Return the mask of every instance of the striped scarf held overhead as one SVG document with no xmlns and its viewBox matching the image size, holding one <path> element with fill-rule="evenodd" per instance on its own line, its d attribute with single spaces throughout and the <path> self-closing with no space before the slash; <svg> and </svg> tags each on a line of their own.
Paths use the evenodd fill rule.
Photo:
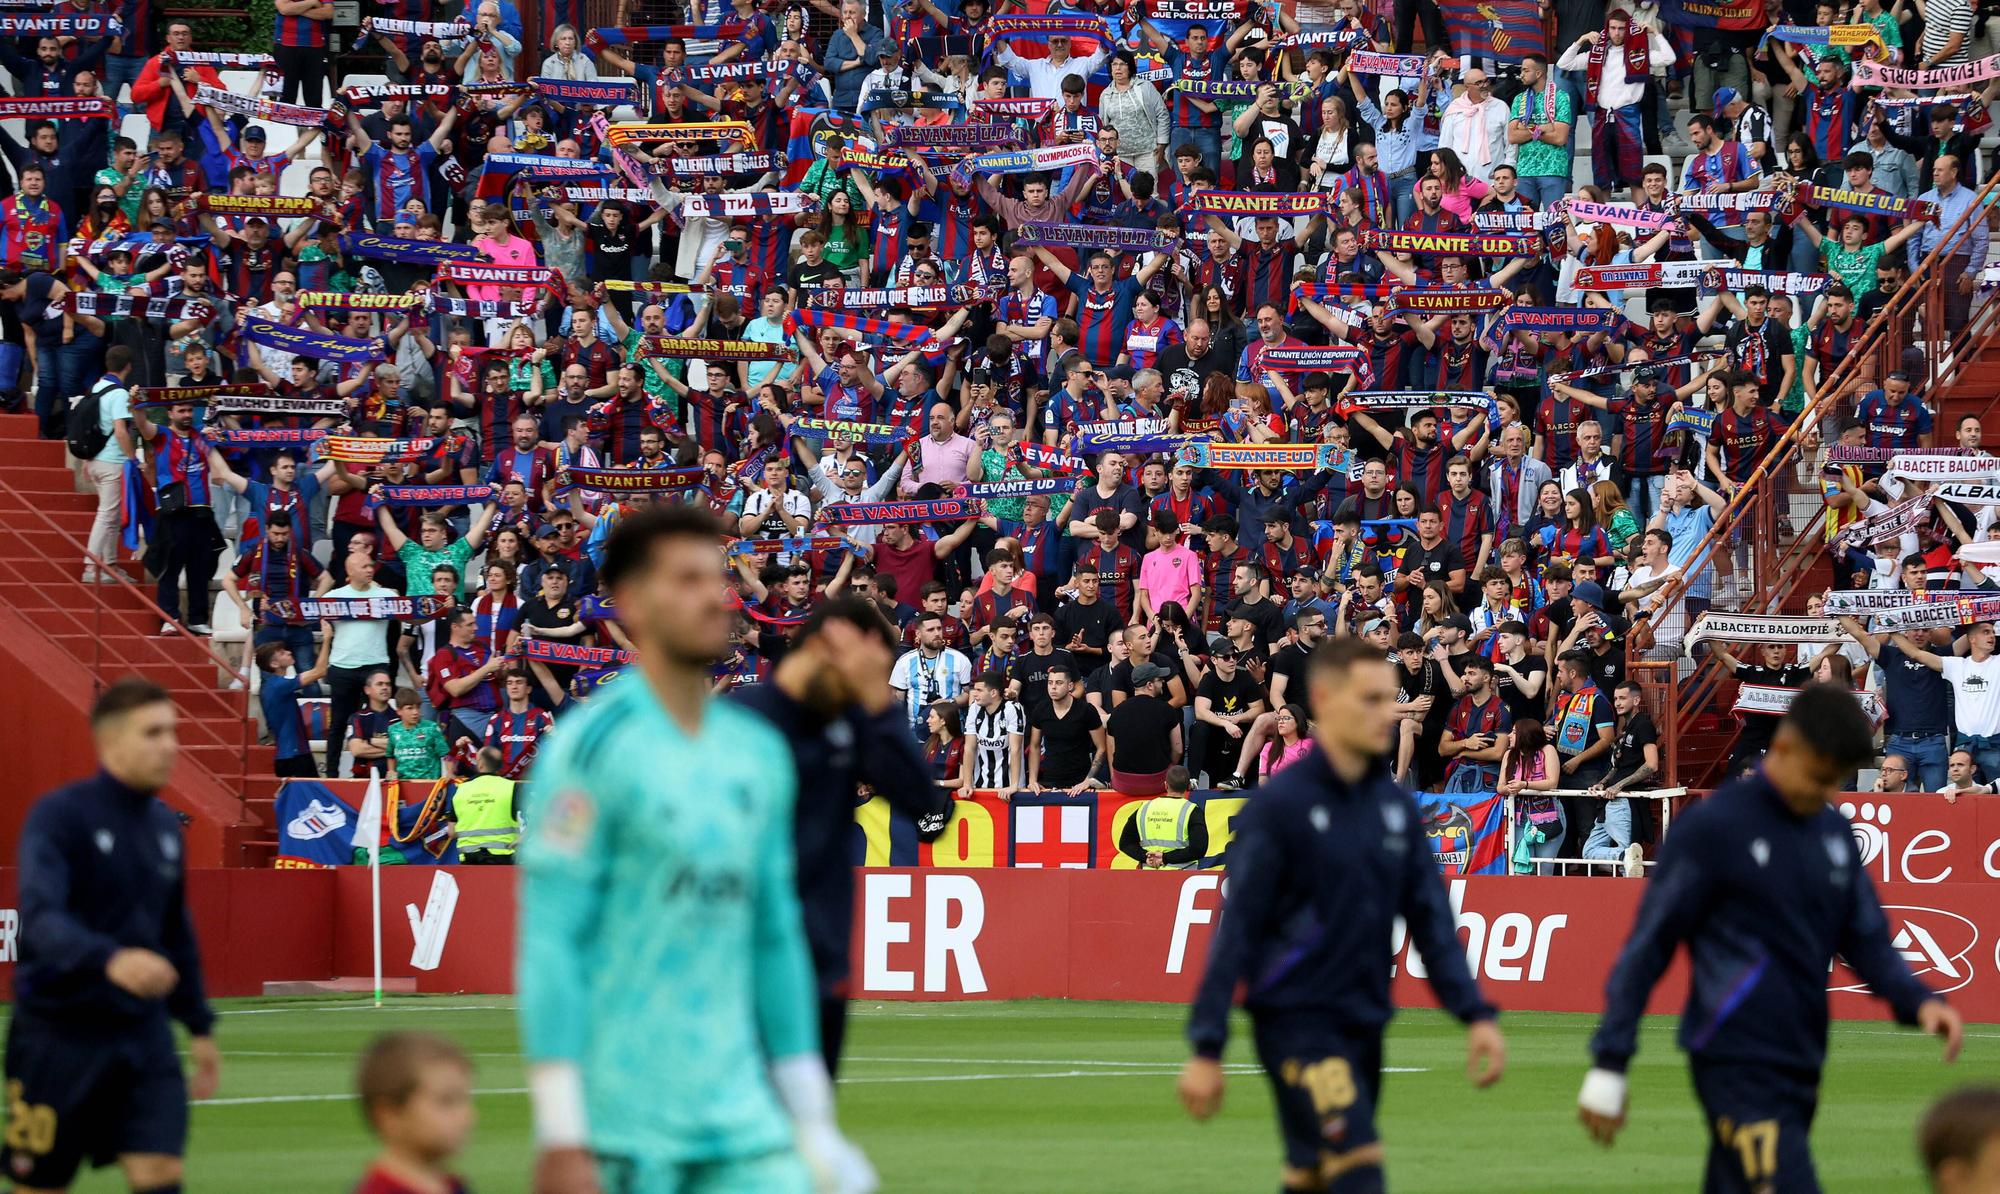
<svg viewBox="0 0 2000 1194">
<path fill-rule="evenodd" d="M 341 93 L 343 100 L 351 107 L 373 106 L 390 99 L 413 101 L 431 100 L 440 101 L 452 99 L 457 89 L 450 85 L 377 84 L 345 87 Z"/>
<path fill-rule="evenodd" d="M 425 309 L 432 314 L 483 319 L 530 319 L 542 311 L 544 303 L 540 295 L 533 299 L 516 301 L 467 299 L 431 292 L 425 298 Z"/>
<path fill-rule="evenodd" d="M 651 174 L 681 176 L 697 176 L 764 173 L 782 167 L 787 160 L 784 154 L 768 153 L 737 153 L 702 156 L 675 156 L 655 160 L 647 165 Z"/>
<path fill-rule="evenodd" d="M 445 22 L 429 22 L 380 17 L 367 17 L 362 22 L 362 36 L 367 37 L 372 33 L 401 35 L 422 38 L 434 38 L 440 41 L 462 40 L 470 36 L 473 27 L 464 21 Z"/>
<path fill-rule="evenodd" d="M 795 335 L 798 327 L 832 328 L 880 337 L 904 344 L 916 345 L 934 341 L 934 330 L 925 325 L 893 321 L 813 308 L 797 308 L 784 317 L 785 334 L 789 337 Z"/>
<path fill-rule="evenodd" d="M 50 96 L 0 96 L 0 118 L 41 119 L 108 119 L 115 113 L 110 99 L 99 97 L 94 98 Z"/>
<path fill-rule="evenodd" d="M 329 110 L 282 103 L 264 98 L 243 96 L 204 84 L 198 87 L 195 98 L 198 105 L 210 107 L 249 119 L 306 128 L 319 128 L 333 124 L 333 114 Z"/>
<path fill-rule="evenodd" d="M 218 312 L 213 305 L 201 299 L 151 297 L 120 294 L 71 291 L 65 302 L 66 310 L 99 318 L 162 319 L 177 322 L 192 319 L 204 324 L 212 320 Z"/>
<path fill-rule="evenodd" d="M 801 192 L 779 192 L 747 191 L 689 195 L 676 211 L 680 219 L 708 218 L 717 220 L 747 218 L 764 219 L 774 216 L 789 216 L 814 212 L 819 208 L 819 196 Z"/>
</svg>

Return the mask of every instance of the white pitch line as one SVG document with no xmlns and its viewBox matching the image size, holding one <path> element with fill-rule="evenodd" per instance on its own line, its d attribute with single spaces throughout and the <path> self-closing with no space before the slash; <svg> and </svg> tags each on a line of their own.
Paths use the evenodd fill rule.
<svg viewBox="0 0 2000 1194">
<path fill-rule="evenodd" d="M 513 1004 L 445 1004 L 433 1005 L 412 1000 L 408 1002 L 391 1002 L 380 1008 L 374 1007 L 366 995 L 355 999 L 332 1003 L 308 1003 L 281 1007 L 224 1009 L 219 1011 L 217 1015 L 285 1014 L 295 1012 L 452 1012 L 474 1010 L 515 1010 Z"/>
</svg>

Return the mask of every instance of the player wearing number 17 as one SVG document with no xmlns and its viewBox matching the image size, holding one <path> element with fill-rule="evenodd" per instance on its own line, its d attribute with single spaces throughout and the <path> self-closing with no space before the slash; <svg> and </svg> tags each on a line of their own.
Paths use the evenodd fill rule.
<svg viewBox="0 0 2000 1194">
<path fill-rule="evenodd" d="M 1280 1188 L 1288 1193 L 1377 1194 L 1384 1189 L 1382 1144 L 1376 1130 L 1384 1030 L 1394 1011 L 1390 998 L 1394 919 L 1402 916 L 1443 1006 L 1468 1026 L 1468 1076 L 1481 1088 L 1496 1082 L 1504 1066 L 1505 1046 L 1455 933 L 1454 919 L 1414 799 L 1391 778 L 1387 755 L 1394 743 L 1396 682 L 1381 649 L 1357 637 L 1321 643 L 1309 659 L 1306 676 L 1316 749 L 1257 790 L 1235 822 L 1228 899 L 1186 1029 L 1195 1054 L 1180 1078 L 1180 1097 L 1192 1115 L 1205 1120 L 1219 1108 L 1223 1084 L 1221 1064 L 1233 991 L 1243 981 L 1259 1060 L 1272 1082 L 1285 1149 Z"/>
<path fill-rule="evenodd" d="M 1943 1038 L 1945 1061 L 1955 1060 L 1963 1035 L 1958 1013 L 1914 977 L 1892 941 L 1870 876 L 1857 856 L 1847 819 L 1827 803 L 1853 769 L 1871 756 L 1873 725 L 1844 685 L 1814 684 L 1801 689 L 1774 733 L 1770 750 L 1757 770 L 1724 785 L 1672 823 L 1628 940 L 1607 983 L 1604 1017 L 1590 1044 L 1595 1063 L 1580 1092 L 1580 1118 L 1593 1136 L 1608 1146 L 1626 1120 L 1626 1069 L 1635 1050 L 1638 1021 L 1652 990 L 1683 940 L 1688 945 L 1693 979 L 1678 1033 L 1711 1133 L 1703 1189 L 1708 1194 L 1816 1194 L 1819 1187 L 1808 1148 L 1828 1030 L 1827 978 L 1837 954 L 1892 1008 L 1898 1020 Z"/>
<path fill-rule="evenodd" d="M 538 1150 L 536 1194 L 804 1194 L 808 1190 L 857 1194 L 873 1189 L 874 1173 L 834 1127 L 831 1084 L 820 1055 L 816 992 L 794 881 L 794 764 L 784 739 L 759 715 L 710 697 L 709 667 L 727 651 L 732 616 L 716 546 L 721 525 L 703 507 L 659 506 L 623 519 L 607 543 L 602 579 L 636 644 L 639 674 L 558 726 L 535 766 L 522 846 L 517 989 Z"/>
</svg>

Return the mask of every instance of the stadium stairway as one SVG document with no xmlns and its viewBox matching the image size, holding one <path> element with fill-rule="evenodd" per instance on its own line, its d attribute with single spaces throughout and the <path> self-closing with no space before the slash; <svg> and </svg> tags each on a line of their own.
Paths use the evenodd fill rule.
<svg viewBox="0 0 2000 1194">
<path fill-rule="evenodd" d="M 1978 416 L 1989 430 L 1984 441 L 1989 452 L 2000 448 L 2000 320 L 2000 299 L 1983 299 L 1962 327 L 1940 319 L 1941 274 L 1928 261 L 1913 284 L 1913 308 L 1945 330 L 1951 343 L 1941 347 L 1934 342 L 1926 346 L 1927 385 L 1918 379 L 1932 406 L 1934 418 L 1933 445 L 1953 445 L 1958 421 L 1965 415 Z M 1705 788 L 1720 779 L 1740 726 L 1731 710 L 1737 685 L 1711 666 L 1699 665 L 1669 684 L 1659 672 L 1636 666 L 1633 673 L 1672 709 L 1663 743 L 1672 753 L 1671 782 L 1691 788 Z M 1814 487 L 1800 482 L 1794 473 L 1789 502 L 1774 515 L 1788 518 L 1794 535 L 1768 536 L 1775 547 L 1760 549 L 1760 575 L 1755 593 L 1743 607 L 1764 612 L 1803 613 L 1807 596 L 1829 588 L 1833 577 L 1820 522 L 1824 508 Z M 1759 543 L 1770 526 L 1755 500 L 1718 527 L 1722 535 L 1739 526 L 1746 538 Z M 1983 205 L 2000 201 L 2000 184 L 1990 180 L 1982 191 Z M 1987 265 L 2000 264 L 2000 238 L 1996 238 Z M 1792 469 L 1797 458 L 1788 456 L 1777 467 Z M 1883 334 L 1900 343 L 1885 326 Z"/>
<path fill-rule="evenodd" d="M 0 517 L 10 532 L 0 538 L 0 659 L 11 665 L 14 683 L 0 687 L 0 714 L 10 730 L 8 795 L 0 799 L 0 857 L 13 857 L 23 816 L 35 795 L 95 768 L 86 713 L 101 686 L 128 674 L 152 679 L 168 688 L 180 713 L 181 761 L 163 798 L 186 819 L 189 863 L 201 867 L 249 862 L 243 842 L 270 835 L 257 821 L 276 787 L 269 777 L 247 792 L 245 776 L 271 776 L 273 751 L 257 744 L 257 726 L 247 718 L 246 692 L 227 690 L 232 675 L 201 637 L 158 634 L 164 618 L 137 561 L 118 561 L 121 583 L 86 585 L 80 579 L 96 498 L 79 491 L 63 443 L 38 439 L 33 415 L 0 414 Z"/>
</svg>

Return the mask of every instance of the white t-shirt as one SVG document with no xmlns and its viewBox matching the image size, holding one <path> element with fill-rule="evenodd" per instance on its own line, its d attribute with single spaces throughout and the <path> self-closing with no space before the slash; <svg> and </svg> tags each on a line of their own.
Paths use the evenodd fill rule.
<svg viewBox="0 0 2000 1194">
<path fill-rule="evenodd" d="M 359 668 L 389 665 L 390 659 L 387 643 L 389 622 L 385 620 L 343 620 L 332 623 L 333 641 L 329 657 L 329 666 L 343 668 Z M 401 596 L 396 591 L 380 584 L 374 584 L 364 591 L 348 585 L 333 589 L 325 595 L 330 598 L 385 598 Z"/>
<path fill-rule="evenodd" d="M 1639 604 L 1639 608 L 1650 612 L 1653 631 L 1656 644 L 1678 644 L 1684 639 L 1687 629 L 1687 620 L 1683 594 L 1675 597 L 1670 606 L 1661 609 L 1666 595 L 1663 588 L 1647 595 Z M 1649 565 L 1642 565 L 1630 573 L 1626 587 L 1634 587 L 1645 584 L 1667 574 L 1677 574 L 1680 570 L 1678 566 L 1669 564 L 1666 568 L 1656 571 Z"/>
<path fill-rule="evenodd" d="M 2000 653 L 1976 663 L 1968 657 L 1948 655 L 1942 657 L 1942 675 L 1953 686 L 1955 723 L 1960 734 L 1983 737 L 2000 734 Z"/>
</svg>

